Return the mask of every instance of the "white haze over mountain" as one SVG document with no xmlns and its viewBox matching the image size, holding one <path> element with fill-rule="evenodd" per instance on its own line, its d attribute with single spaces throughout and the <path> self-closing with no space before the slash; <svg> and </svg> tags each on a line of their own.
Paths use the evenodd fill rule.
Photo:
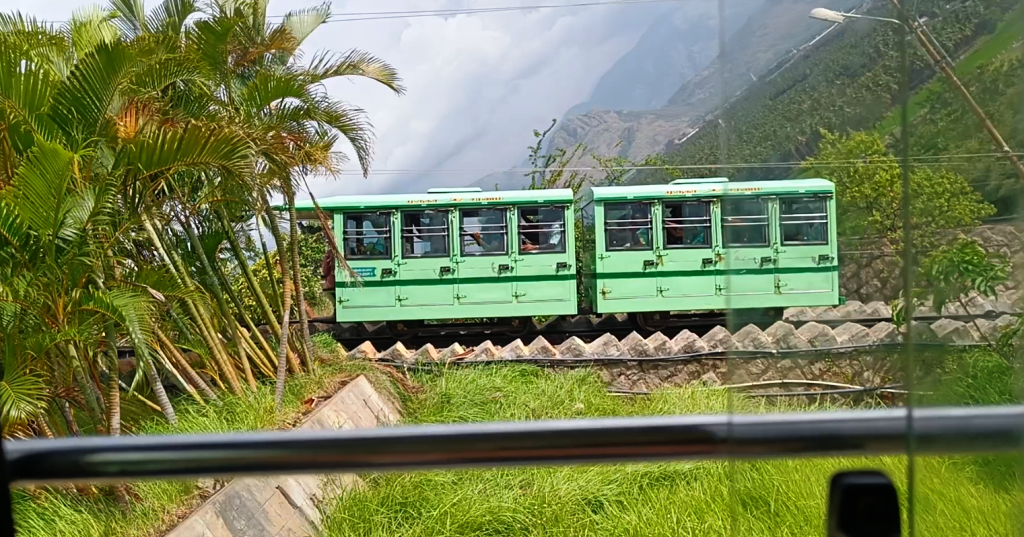
<svg viewBox="0 0 1024 537">
<path fill-rule="evenodd" d="M 382 170 L 499 169 L 521 160 L 532 141 L 532 129 L 541 128 L 572 106 L 587 99 L 597 79 L 630 48 L 653 19 L 677 3 L 642 4 L 532 10 L 500 13 L 329 23 L 315 32 L 307 41 L 304 51 L 364 49 L 392 63 L 399 71 L 409 92 L 398 98 L 384 88 L 365 81 L 333 81 L 326 87 L 332 94 L 367 110 L 377 138 L 374 168 L 382 171 L 365 180 L 357 173 L 337 179 L 311 179 L 315 196 L 418 190 L 430 186 L 464 185 L 477 179 L 487 172 L 391 174 Z M 352 0 L 332 2 L 333 13 L 472 8 L 574 3 L 579 0 Z M 67 20 L 74 9 L 97 3 L 68 0 L 6 0 L 3 11 L 18 10 L 47 20 Z M 320 2 L 271 0 L 269 13 L 275 15 Z M 147 9 L 158 3 L 146 0 Z M 347 144 L 337 149 L 348 151 Z"/>
</svg>

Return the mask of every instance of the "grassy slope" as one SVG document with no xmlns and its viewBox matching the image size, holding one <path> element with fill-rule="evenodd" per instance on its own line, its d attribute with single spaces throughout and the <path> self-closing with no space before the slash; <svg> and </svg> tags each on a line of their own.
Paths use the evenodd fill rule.
<svg viewBox="0 0 1024 537">
<path fill-rule="evenodd" d="M 1024 35 L 1024 5 L 1009 13 L 993 34 L 980 39 L 971 52 L 956 63 L 955 70 L 958 77 L 966 76 L 982 65 L 1004 54 Z M 908 105 L 909 119 L 912 120 L 921 110 L 921 104 L 927 97 L 940 91 L 954 91 L 944 77 L 938 75 L 910 97 Z M 898 128 L 900 111 L 898 106 L 888 117 L 879 123 L 875 130 L 881 135 L 886 136 L 892 133 Z"/>
<path fill-rule="evenodd" d="M 906 491 L 906 458 L 889 458 L 792 460 L 746 463 L 673 463 L 433 472 L 372 476 L 371 487 L 343 498 L 328 511 L 326 536 L 393 536 L 516 535 L 613 536 L 640 535 L 822 535 L 827 482 L 838 469 L 870 467 L 884 469 Z M 407 422 L 436 423 L 607 416 L 726 412 L 730 405 L 723 391 L 702 389 L 669 390 L 647 398 L 626 398 L 607 395 L 598 376 L 585 370 L 556 375 L 527 366 L 503 366 L 491 368 L 463 368 L 417 378 L 427 387 L 422 395 L 405 400 Z M 1024 497 L 1015 478 L 1015 460 L 950 457 L 917 460 L 917 524 L 922 535 L 1010 535 L 1015 525 L 1017 508 Z M 976 376 L 959 371 L 951 393 L 969 391 L 979 381 Z M 738 411 L 759 411 L 753 402 L 736 399 Z M 1005 398 L 1006 389 L 991 390 L 990 398 Z M 974 360 L 993 366 L 991 355 Z"/>
<path fill-rule="evenodd" d="M 71 537 L 144 536 L 155 535 L 187 513 L 202 500 L 196 481 L 160 481 L 133 484 L 134 491 L 139 495 L 139 501 L 133 503 L 130 515 L 124 513 L 110 495 L 90 498 L 53 491 L 40 491 L 34 498 L 23 492 L 15 491 L 14 511 L 20 537 L 48 537 L 57 535 Z M 174 430 L 164 419 L 155 419 L 139 424 L 142 434 L 179 434 L 262 430 L 288 427 L 298 419 L 306 398 L 331 392 L 337 385 L 338 380 L 362 373 L 371 373 L 363 363 L 333 361 L 322 366 L 316 375 L 302 375 L 288 379 L 284 401 L 285 413 L 279 417 L 274 410 L 274 386 L 268 383 L 260 384 L 258 392 L 243 398 L 230 396 L 223 398 L 224 405 L 201 407 L 188 398 L 175 402 L 180 426 Z M 315 342 L 324 354 L 336 349 L 334 342 L 320 337 Z"/>
</svg>

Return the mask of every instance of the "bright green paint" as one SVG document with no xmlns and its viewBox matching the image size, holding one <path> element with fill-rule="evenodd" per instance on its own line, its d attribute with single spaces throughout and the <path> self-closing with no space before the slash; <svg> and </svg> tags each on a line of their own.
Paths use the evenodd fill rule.
<svg viewBox="0 0 1024 537">
<path fill-rule="evenodd" d="M 682 182 L 677 184 L 634 187 L 594 187 L 596 235 L 594 288 L 598 313 L 713 310 L 832 305 L 839 304 L 836 253 L 834 186 L 822 179 L 729 183 Z M 380 260 L 350 259 L 348 265 L 365 276 L 357 283 L 339 278 L 337 320 L 342 322 L 567 315 L 577 313 L 577 293 L 571 191 L 501 191 L 493 201 L 469 201 L 468 197 L 483 198 L 493 195 L 471 192 L 338 198 L 322 201 L 321 206 L 335 214 L 335 236 L 341 238 L 344 212 L 390 210 L 392 256 Z M 449 256 L 422 258 L 401 255 L 401 212 L 423 207 L 453 207 L 448 216 L 449 230 L 462 230 L 459 209 L 506 207 L 507 247 L 503 254 L 466 255 L 459 234 L 449 233 Z M 830 242 L 826 245 L 787 247 L 780 244 L 779 196 L 817 194 L 828 196 Z M 722 198 L 762 196 L 769 211 L 770 245 L 756 248 L 723 248 L 721 217 Z M 652 233 L 647 251 L 606 251 L 603 220 L 605 203 L 640 200 L 651 203 Z M 678 250 L 666 246 L 663 200 L 691 198 L 711 202 L 712 241 L 709 247 Z M 517 207 L 547 205 L 554 202 L 568 207 L 565 222 L 566 253 L 520 252 Z"/>
<path fill-rule="evenodd" d="M 834 186 L 830 181 L 819 179 L 722 184 L 718 182 L 624 187 L 599 187 L 594 189 L 596 230 L 596 312 L 601 313 L 717 310 L 835 305 L 839 303 L 835 219 Z M 823 195 L 827 200 L 829 244 L 821 245 L 782 245 L 778 198 L 794 196 Z M 605 229 L 605 207 L 613 202 L 650 202 L 654 237 L 650 249 L 639 251 L 607 250 Z M 724 246 L 721 213 L 723 199 L 756 196 L 764 198 L 768 219 L 769 243 L 763 247 L 728 247 Z M 664 203 L 680 199 L 707 200 L 711 205 L 712 241 L 708 247 L 679 249 L 667 247 L 665 222 L 666 210 Z"/>
<path fill-rule="evenodd" d="M 718 182 L 651 185 L 593 187 L 583 203 L 591 201 L 670 199 L 703 198 L 719 198 L 725 196 L 754 196 L 792 194 L 834 193 L 834 184 L 824 179 L 801 179 L 795 180 L 751 181 L 724 183 Z"/>
<path fill-rule="evenodd" d="M 390 239 L 392 254 L 387 260 L 347 259 L 350 268 L 366 276 L 353 283 L 338 277 L 336 318 L 340 322 L 419 320 L 443 318 L 490 318 L 573 314 L 577 311 L 575 259 L 575 245 L 571 231 L 573 208 L 571 190 L 480 193 L 447 192 L 416 195 L 399 195 L 333 198 L 319 202 L 322 208 L 335 214 L 335 237 L 342 237 L 345 212 L 390 211 Z M 448 255 L 441 257 L 421 257 L 402 255 L 401 216 L 405 210 L 419 210 L 424 207 L 453 207 L 448 214 Z M 531 253 L 519 251 L 518 208 L 526 206 L 548 206 L 552 204 L 564 205 L 563 231 L 566 235 L 566 253 Z M 475 255 L 463 250 L 463 241 L 471 245 L 472 240 L 450 230 L 463 230 L 459 211 L 482 207 L 505 208 L 506 246 L 504 253 Z"/>
</svg>

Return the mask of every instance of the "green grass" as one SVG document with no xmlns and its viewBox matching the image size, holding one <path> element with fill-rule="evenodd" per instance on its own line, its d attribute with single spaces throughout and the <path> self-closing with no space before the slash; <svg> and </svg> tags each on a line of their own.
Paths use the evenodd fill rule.
<svg viewBox="0 0 1024 537">
<path fill-rule="evenodd" d="M 980 66 L 1010 51 L 1011 47 L 1024 33 L 1024 7 L 1019 7 L 1007 15 L 993 34 L 979 39 L 973 50 L 956 63 L 954 71 L 959 78 L 967 76 Z M 922 104 L 935 94 L 942 91 L 954 91 L 944 76 L 936 73 L 936 76 L 911 96 L 908 103 L 908 120 L 912 120 L 922 109 Z M 897 105 L 888 116 L 877 125 L 876 132 L 887 137 L 899 127 L 900 117 L 900 109 Z M 916 54 L 925 54 L 919 48 L 915 48 Z"/>
<path fill-rule="evenodd" d="M 905 499 L 907 487 L 907 460 L 904 456 L 875 458 L 813 459 L 764 461 L 635 464 L 383 474 L 368 477 L 368 488 L 348 494 L 327 508 L 325 536 L 504 536 L 769 535 L 822 535 L 828 482 L 835 470 L 857 468 L 880 468 L 896 481 Z M 775 409 L 741 397 L 730 401 L 721 390 L 690 388 L 657 392 L 653 396 L 634 398 L 608 395 L 597 373 L 582 370 L 555 374 L 528 366 L 509 365 L 480 368 L 460 368 L 416 377 L 426 388 L 421 394 L 405 398 L 406 423 L 445 423 L 585 417 L 754 412 Z M 1017 457 L 924 457 L 915 460 L 915 517 L 920 535 L 1015 535 L 1023 496 L 1017 473 Z M 1003 360 L 987 352 L 951 358 L 946 365 L 953 388 L 933 402 L 970 402 L 972 388 L 990 378 L 996 386 L 985 386 L 984 402 L 1005 402 L 1013 376 Z"/>
<path fill-rule="evenodd" d="M 56 489 L 49 490 L 41 489 L 31 495 L 23 491 L 14 491 L 14 514 L 20 537 L 48 537 L 55 536 L 82 537 L 143 536 L 156 535 L 200 502 L 202 498 L 197 481 L 142 481 L 131 486 L 139 498 L 132 502 L 130 513 L 125 513 L 109 493 L 104 492 L 92 497 L 68 494 Z M 313 395 L 327 395 L 335 386 L 339 378 L 363 374 L 374 379 L 374 384 L 381 388 L 388 384 L 378 371 L 363 363 L 334 360 L 322 365 L 316 374 L 307 374 L 291 377 L 286 384 L 284 403 L 285 411 L 280 417 L 274 411 L 274 387 L 272 382 L 261 383 L 257 391 L 244 397 L 222 396 L 223 406 L 200 406 L 190 399 L 182 398 L 174 402 L 180 426 L 174 430 L 163 418 L 153 418 L 135 425 L 139 434 L 177 434 L 264 430 L 285 427 L 298 418 L 303 400 Z M 327 337 L 314 337 L 314 343 L 324 355 L 335 352 L 336 344 Z"/>
</svg>

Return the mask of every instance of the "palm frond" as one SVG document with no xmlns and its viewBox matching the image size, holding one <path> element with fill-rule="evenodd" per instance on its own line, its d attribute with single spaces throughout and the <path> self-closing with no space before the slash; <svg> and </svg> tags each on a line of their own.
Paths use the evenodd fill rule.
<svg viewBox="0 0 1024 537">
<path fill-rule="evenodd" d="M 339 100 L 324 98 L 316 110 L 315 120 L 319 123 L 335 130 L 352 145 L 364 176 L 368 176 L 373 156 L 373 144 L 374 138 L 371 125 L 364 110 Z"/>
<path fill-rule="evenodd" d="M 194 0 L 164 0 L 149 12 L 147 23 L 150 30 L 164 35 L 177 37 L 183 33 L 187 19 L 192 15 L 199 12 L 198 3 Z"/>
<path fill-rule="evenodd" d="M 87 54 L 100 44 L 111 43 L 120 38 L 120 30 L 112 21 L 115 15 L 94 5 L 87 5 L 75 9 L 65 30 L 76 54 L 80 57 Z"/>
<path fill-rule="evenodd" d="M 70 150 L 75 153 L 110 125 L 109 109 L 130 75 L 137 59 L 135 53 L 126 45 L 119 41 L 112 43 L 100 43 L 88 54 L 77 62 L 70 75 L 54 92 L 50 117 L 62 132 Z"/>
<path fill-rule="evenodd" d="M 182 170 L 218 170 L 223 173 L 234 174 L 244 174 L 251 169 L 251 146 L 245 138 L 237 133 L 216 127 L 191 124 L 182 129 L 163 128 L 153 136 L 133 140 L 119 157 L 120 165 L 134 165 L 142 175 L 156 176 Z"/>
<path fill-rule="evenodd" d="M 313 32 L 327 21 L 330 16 L 330 3 L 325 3 L 315 6 L 292 11 L 286 14 L 281 25 L 289 31 L 296 41 L 296 47 L 300 46 Z"/>
<path fill-rule="evenodd" d="M 8 199 L 24 224 L 46 241 L 56 241 L 59 237 L 70 238 L 73 232 L 65 228 L 68 216 L 73 206 L 67 203 L 68 197 L 68 188 L 75 156 L 58 145 L 38 139 L 35 146 L 26 157 L 18 171 Z"/>
<path fill-rule="evenodd" d="M 317 83 L 332 78 L 353 76 L 366 78 L 382 84 L 400 96 L 405 93 L 405 89 L 395 68 L 385 61 L 367 52 L 355 48 L 343 54 L 338 54 L 328 51 L 323 51 L 316 54 L 308 67 L 302 69 L 302 73 L 306 76 L 309 83 Z"/>
<path fill-rule="evenodd" d="M 129 39 L 137 37 L 143 34 L 147 31 L 147 23 L 144 4 L 142 0 L 110 0 L 109 10 L 116 15 L 115 23 L 120 29 L 123 35 Z"/>
<path fill-rule="evenodd" d="M 54 129 L 46 114 L 56 81 L 50 71 L 33 60 L 27 60 L 15 50 L 0 46 L 0 132 L 4 133 L 0 138 L 7 140 L 15 155 L 22 156 L 34 145 L 36 135 L 49 138 L 54 134 Z M 13 169 L 13 163 L 7 163 L 4 168 Z"/>
<path fill-rule="evenodd" d="M 49 403 L 49 395 L 44 371 L 32 364 L 32 358 L 12 339 L 5 339 L 3 343 L 3 374 L 0 380 L 0 417 L 5 433 L 16 426 L 23 425 L 36 418 L 46 409 Z"/>
</svg>

